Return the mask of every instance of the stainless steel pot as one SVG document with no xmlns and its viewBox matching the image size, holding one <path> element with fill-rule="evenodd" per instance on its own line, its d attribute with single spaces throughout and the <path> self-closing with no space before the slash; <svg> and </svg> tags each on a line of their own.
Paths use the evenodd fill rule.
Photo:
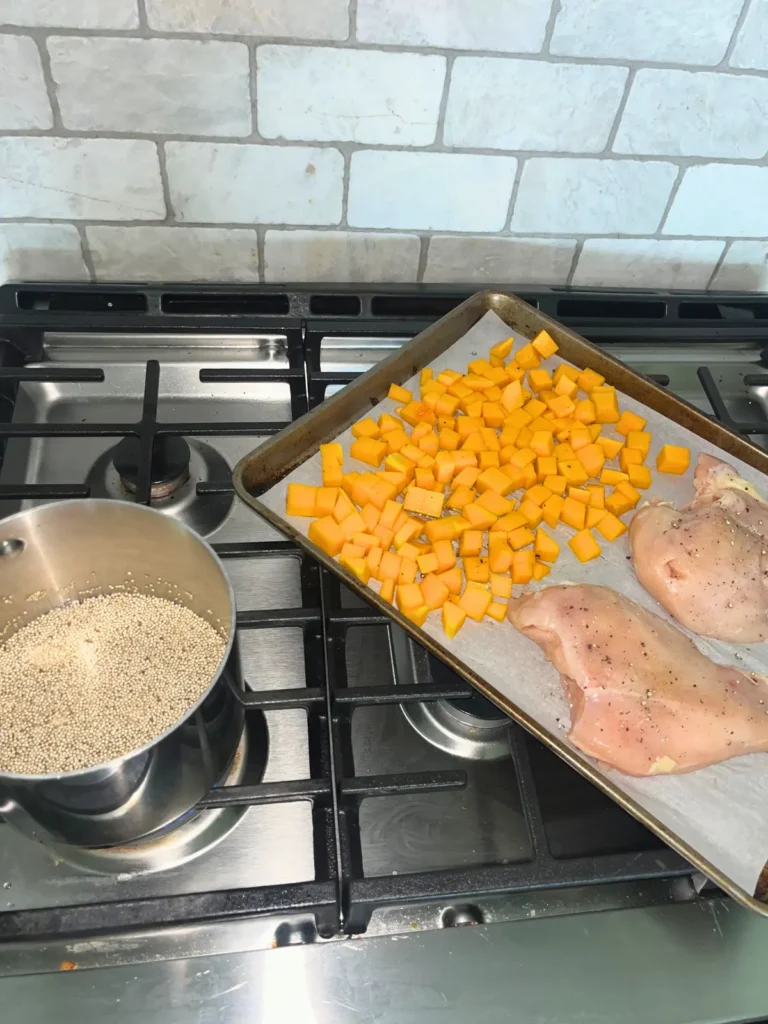
<svg viewBox="0 0 768 1024">
<path fill-rule="evenodd" d="M 150 593 L 182 602 L 228 636 L 227 647 L 209 688 L 186 717 L 144 746 L 112 762 L 58 775 L 30 776 L 0 773 L 0 808 L 6 819 L 36 838 L 90 847 L 122 845 L 154 836 L 189 813 L 229 767 L 242 734 L 245 713 L 235 691 L 241 686 L 233 645 L 235 633 L 234 595 L 217 555 L 201 538 L 177 521 L 144 506 L 113 500 L 79 500 L 47 504 L 0 521 L 0 638 L 5 639 L 23 624 L 81 594 L 104 593 L 116 585 L 133 584 L 138 591 Z"/>
</svg>

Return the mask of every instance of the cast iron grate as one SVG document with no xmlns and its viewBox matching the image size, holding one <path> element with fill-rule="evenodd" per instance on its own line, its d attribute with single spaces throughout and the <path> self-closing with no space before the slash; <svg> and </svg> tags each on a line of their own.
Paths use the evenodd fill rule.
<svg viewBox="0 0 768 1024">
<path fill-rule="evenodd" d="M 361 625 L 389 629 L 388 620 L 371 609 L 344 607 L 340 582 L 288 542 L 276 541 L 213 545 L 223 559 L 294 557 L 300 561 L 301 608 L 238 611 L 237 630 L 302 628 L 307 686 L 303 689 L 250 692 L 244 697 L 248 708 L 275 711 L 300 708 L 307 714 L 310 778 L 212 790 L 201 807 L 305 801 L 311 803 L 315 877 L 308 882 L 57 908 L 0 913 L 0 940 L 36 939 L 265 914 L 314 913 L 320 935 L 363 932 L 374 909 L 406 903 L 476 901 L 499 893 L 686 875 L 692 868 L 668 848 L 557 859 L 550 852 L 525 733 L 514 727 L 511 751 L 533 850 L 531 860 L 381 877 L 365 876 L 359 815 L 363 799 L 464 786 L 466 778 L 462 770 L 358 777 L 354 764 L 351 723 L 355 707 L 470 696 L 470 688 L 458 679 L 454 685 L 396 685 L 392 663 L 388 679 L 375 686 L 350 687 L 346 672 L 345 648 L 348 629 Z M 153 441 L 164 436 L 269 435 L 285 424 L 248 422 L 190 422 L 165 424 L 157 420 L 159 362 L 147 362 L 142 416 L 138 422 L 111 424 L 14 424 L 14 400 L 21 381 L 103 381 L 102 369 L 31 368 L 24 364 L 39 360 L 44 329 L 114 330 L 113 314 L 123 317 L 122 330 L 180 329 L 170 311 L 184 315 L 183 327 L 199 331 L 225 313 L 228 331 L 279 330 L 287 337 L 288 368 L 279 370 L 200 370 L 201 381 L 280 381 L 289 385 L 293 420 L 323 400 L 327 386 L 349 383 L 357 374 L 323 373 L 320 364 L 320 340 L 324 333 L 413 335 L 467 295 L 418 290 L 397 294 L 291 292 L 278 302 L 262 289 L 157 290 L 112 289 L 106 302 L 75 288 L 0 288 L 0 334 L 10 341 L 0 341 L 0 445 L 9 437 L 138 437 L 141 456 L 135 500 L 150 503 L 150 466 Z M 656 318 L 660 301 L 664 307 L 663 329 L 687 338 L 680 297 L 589 295 L 543 290 L 525 297 L 594 337 L 635 338 L 631 317 L 639 315 L 633 304 L 646 298 Z M 0 485 L 0 499 L 87 498 L 88 487 L 73 485 Z M 750 435 L 768 433 L 768 422 L 733 423 L 710 370 L 703 366 L 698 373 L 715 415 L 732 428 Z M 201 495 L 231 491 L 231 482 L 224 480 L 198 486 Z M 348 318 L 330 321 L 304 319 L 310 313 Z M 573 304 L 570 317 L 557 309 L 566 299 Z M 150 311 L 142 319 L 132 314 L 139 307 Z M 94 309 L 109 316 L 95 322 Z"/>
</svg>

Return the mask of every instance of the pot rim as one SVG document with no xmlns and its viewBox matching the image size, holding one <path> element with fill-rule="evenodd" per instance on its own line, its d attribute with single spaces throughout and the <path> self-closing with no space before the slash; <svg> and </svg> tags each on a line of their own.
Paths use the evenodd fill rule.
<svg viewBox="0 0 768 1024">
<path fill-rule="evenodd" d="M 142 514 L 158 517 L 170 528 L 186 534 L 206 549 L 214 565 L 221 574 L 227 589 L 230 611 L 229 634 L 225 649 L 209 684 L 198 700 L 164 731 L 141 746 L 133 749 L 109 761 L 65 772 L 38 774 L 28 774 L 14 773 L 0 770 L 0 783 L 4 781 L 30 783 L 70 779 L 111 768 L 115 768 L 155 746 L 172 733 L 197 711 L 221 678 L 234 644 L 236 628 L 236 608 L 234 590 L 221 560 L 212 547 L 206 540 L 183 523 L 167 516 L 161 512 L 146 505 L 106 498 L 82 498 L 50 502 L 45 505 L 26 509 L 0 520 L 0 529 L 4 532 L 7 525 L 26 518 L 33 512 L 70 506 L 84 509 L 121 504 Z"/>
</svg>

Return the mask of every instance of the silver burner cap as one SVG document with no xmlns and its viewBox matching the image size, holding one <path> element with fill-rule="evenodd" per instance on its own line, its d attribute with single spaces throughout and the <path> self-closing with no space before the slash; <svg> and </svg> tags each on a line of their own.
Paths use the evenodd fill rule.
<svg viewBox="0 0 768 1024">
<path fill-rule="evenodd" d="M 436 747 L 458 757 L 474 760 L 501 760 L 511 756 L 509 738 L 512 723 L 505 715 L 503 719 L 484 719 L 468 713 L 445 700 L 432 702 L 401 704 L 403 714 L 410 724 L 423 738 Z"/>
</svg>

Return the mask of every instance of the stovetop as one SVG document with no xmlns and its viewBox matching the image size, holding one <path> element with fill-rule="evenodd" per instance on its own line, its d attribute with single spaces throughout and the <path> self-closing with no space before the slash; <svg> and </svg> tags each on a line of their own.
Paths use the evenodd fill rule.
<svg viewBox="0 0 768 1024">
<path fill-rule="evenodd" d="M 158 870 L 134 870 L 121 862 L 99 874 L 71 865 L 63 855 L 0 825 L 0 941 L 33 940 L 57 963 L 65 947 L 92 964 L 105 954 L 78 940 L 93 933 L 130 929 L 156 933 L 187 922 L 259 917 L 264 926 L 248 941 L 267 946 L 624 906 L 707 899 L 706 886 L 679 857 L 422 650 L 234 499 L 228 473 L 242 455 L 404 342 L 464 297 L 465 293 L 415 288 L 384 292 L 318 292 L 227 289 L 56 288 L 0 288 L 0 438 L 7 438 L 0 480 L 0 516 L 51 498 L 97 496 L 146 501 L 203 533 L 223 559 L 237 598 L 239 649 L 252 715 L 264 713 L 268 736 L 266 769 L 209 794 L 202 814 L 231 811 L 231 826 L 184 863 Z M 745 297 L 526 291 L 524 296 L 699 407 L 763 442 L 768 438 L 768 383 L 760 360 L 768 339 L 768 304 Z M 191 446 L 190 480 L 168 497 L 153 500 L 149 459 L 153 444 L 180 435 Z M 125 435 L 137 436 L 144 456 L 136 495 L 126 491 L 110 459 L 114 448 Z M 24 956 L 6 961 L 13 973 Z"/>
</svg>

